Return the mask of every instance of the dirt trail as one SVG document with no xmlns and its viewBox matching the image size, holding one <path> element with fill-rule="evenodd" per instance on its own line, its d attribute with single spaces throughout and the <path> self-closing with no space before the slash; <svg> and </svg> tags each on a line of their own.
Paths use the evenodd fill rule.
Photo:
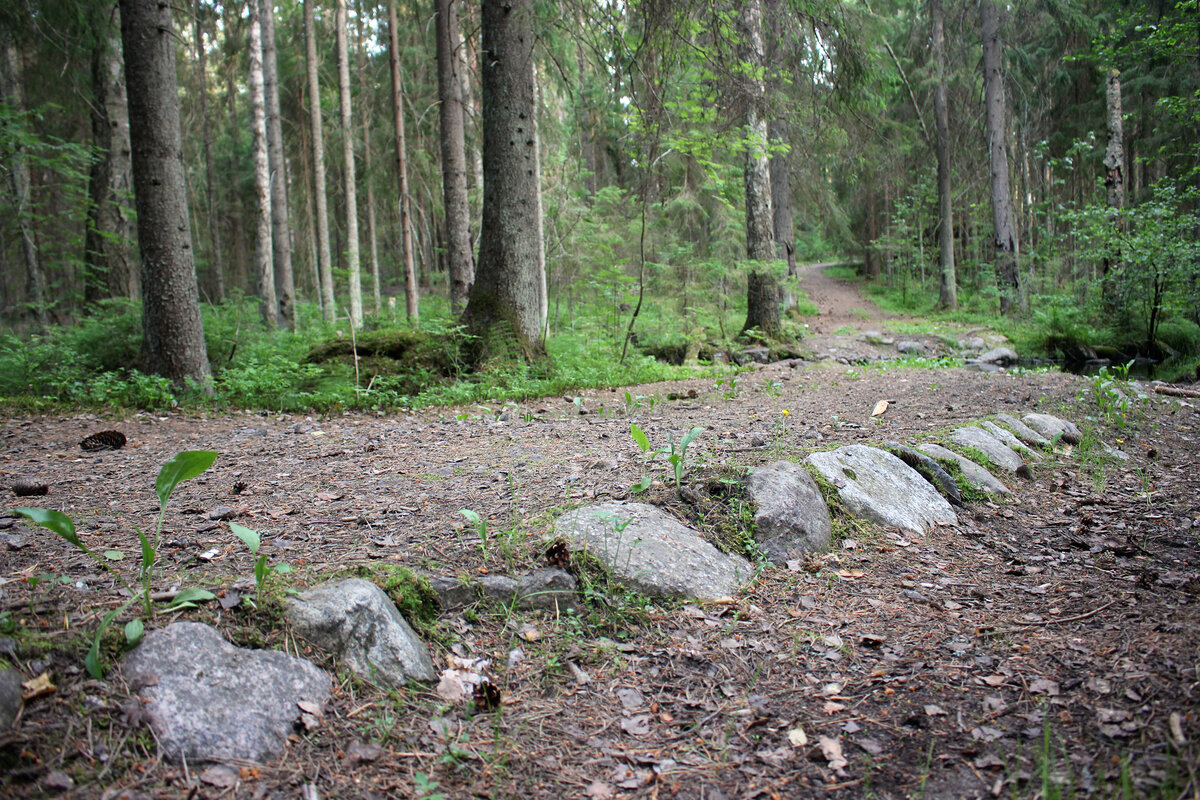
<svg viewBox="0 0 1200 800">
<path fill-rule="evenodd" d="M 841 262 L 823 262 L 799 266 L 800 287 L 821 310 L 820 316 L 810 319 L 809 324 L 812 334 L 830 334 L 846 326 L 862 330 L 871 325 L 877 329 L 883 321 L 902 318 L 895 315 L 884 313 L 871 301 L 862 295 L 857 282 L 840 280 L 826 274 L 825 269 Z"/>
<path fill-rule="evenodd" d="M 221 453 L 211 472 L 181 486 L 166 516 L 159 586 L 246 587 L 253 561 L 226 529 L 203 514 L 223 504 L 264 535 L 264 552 L 297 568 L 287 579 L 302 588 L 339 571 L 403 567 L 461 576 L 520 573 L 545 565 L 538 542 L 558 511 L 626 496 L 645 468 L 628 430 L 635 421 L 657 446 L 697 425 L 706 429 L 687 454 L 691 476 L 714 478 L 835 444 L 943 440 L 947 428 L 994 414 L 1049 410 L 1086 428 L 1089 448 L 1044 456 L 1027 479 L 1006 476 L 1014 497 L 962 508 L 958 524 L 915 539 L 839 517 L 835 552 L 764 568 L 758 581 L 731 605 L 705 608 L 648 602 L 593 582 L 583 615 L 518 613 L 496 605 L 443 614 L 426 631 L 437 664 L 453 651 L 490 659 L 505 702 L 494 714 L 448 705 L 427 685 L 389 694 L 344 677 L 319 728 L 299 735 L 282 761 L 245 770 L 229 797 L 425 797 L 417 775 L 436 781 L 446 797 L 698 798 L 787 796 L 885 799 L 1040 796 L 1043 779 L 1061 784 L 1062 796 L 1108 796 L 1126 778 L 1136 796 L 1190 796 L 1196 789 L 1200 631 L 1200 416 L 1193 404 L 1158 397 L 1134 410 L 1123 429 L 1099 419 L 1086 382 L 1071 375 L 864 367 L 796 362 L 669 383 L 582 392 L 573 397 L 407 413 L 49 415 L 0 419 L 0 485 L 34 474 L 51 486 L 41 505 L 70 513 L 93 551 L 123 550 L 129 557 L 115 564 L 133 580 L 136 526 L 153 528 L 157 467 L 180 449 L 212 449 Z M 61 797 L 216 797 L 195 770 L 160 762 L 152 738 L 129 728 L 127 692 L 119 677 L 90 681 L 79 665 L 99 613 L 122 602 L 114 582 L 65 543 L 0 517 L 0 609 L 15 626 L 0 648 L 27 679 L 48 672 L 57 690 L 27 703 L 17 730 L 0 734 L 0 796 L 40 798 L 67 773 L 76 784 Z M 332 670 L 339 665 L 288 634 L 271 607 L 192 610 L 238 644 L 292 649 Z M 850 285 L 825 278 L 814 265 L 802 285 L 823 308 L 820 330 L 884 319 Z M 674 487 L 661 460 L 651 464 L 651 500 L 704 523 Z M 122 429 L 131 443 L 115 453 L 82 453 L 78 440 L 105 427 Z M 488 517 L 492 545 L 485 551 L 461 522 L 462 507 Z M 360 741 L 379 745 L 366 759 L 347 756 Z M 1100 442 L 1125 449 L 1128 463 L 1104 455 Z M 883 417 L 869 416 L 880 398 L 892 401 Z"/>
</svg>

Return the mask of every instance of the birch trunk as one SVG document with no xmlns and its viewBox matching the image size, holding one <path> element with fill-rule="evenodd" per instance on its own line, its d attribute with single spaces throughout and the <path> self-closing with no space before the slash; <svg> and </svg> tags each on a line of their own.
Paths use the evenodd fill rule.
<svg viewBox="0 0 1200 800">
<path fill-rule="evenodd" d="M 257 0 L 249 2 L 250 19 L 249 86 L 252 117 L 252 151 L 255 203 L 255 270 L 261 315 L 268 329 L 276 329 L 279 323 L 274 274 L 271 222 L 271 182 L 267 138 L 261 26 L 261 18 Z"/>
<path fill-rule="evenodd" d="M 398 25 L 395 0 L 389 0 L 388 8 L 389 20 L 389 52 L 394 122 L 395 159 L 398 182 L 402 257 L 406 302 L 406 312 L 409 323 L 414 327 L 419 324 L 419 300 L 413 250 L 412 229 L 410 218 L 411 199 L 409 193 L 407 168 L 405 124 L 403 112 L 403 92 L 399 62 Z"/>
<path fill-rule="evenodd" d="M 437 62 L 444 208 L 447 243 L 447 265 L 450 281 L 450 298 L 452 309 L 458 309 L 467 301 L 474 275 L 470 235 L 470 217 L 467 187 L 467 168 L 465 150 L 464 115 L 460 80 L 455 72 L 459 63 L 456 52 L 460 46 L 454 0 L 435 0 Z"/>
<path fill-rule="evenodd" d="M 346 0 L 337 0 L 336 39 L 339 82 L 339 105 L 343 147 L 343 170 L 346 222 L 346 259 L 349 285 L 350 317 L 352 327 L 359 328 L 362 322 L 362 293 L 357 209 L 357 194 L 353 120 L 349 71 L 348 32 L 348 16 Z"/>
<path fill-rule="evenodd" d="M 366 188 L 366 199 L 368 259 L 371 278 L 373 309 L 375 314 L 380 314 L 382 307 L 376 221 L 376 206 L 373 181 L 371 137 L 371 110 L 369 102 L 370 88 L 366 76 L 365 37 L 363 31 L 363 15 L 360 10 L 356 20 L 357 47 L 356 54 L 360 96 L 359 109 L 362 122 L 363 156 L 363 178 Z"/>
<path fill-rule="evenodd" d="M 313 166 L 313 192 L 316 215 L 316 232 L 318 259 L 319 285 L 322 311 L 326 321 L 332 323 L 336 318 L 332 270 L 332 260 L 326 187 L 325 155 L 318 75 L 318 67 L 313 0 L 304 1 L 307 79 Z"/>
<path fill-rule="evenodd" d="M 287 168 L 283 144 L 273 6 L 272 0 L 251 0 L 258 2 L 261 29 L 264 88 L 266 105 L 266 128 L 270 176 L 272 249 L 274 262 L 274 281 L 281 326 L 289 330 L 295 330 L 295 289 L 287 188 Z"/>
</svg>

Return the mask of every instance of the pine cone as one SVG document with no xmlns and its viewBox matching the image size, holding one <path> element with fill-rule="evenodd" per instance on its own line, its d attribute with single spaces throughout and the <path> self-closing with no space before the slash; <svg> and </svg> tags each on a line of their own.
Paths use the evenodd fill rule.
<svg viewBox="0 0 1200 800">
<path fill-rule="evenodd" d="M 14 494 L 19 497 L 34 496 L 41 496 L 48 494 L 48 488 L 47 484 L 35 478 L 29 477 L 22 477 L 14 481 L 11 488 Z"/>
<path fill-rule="evenodd" d="M 127 442 L 125 435 L 119 431 L 112 430 L 98 432 L 83 439 L 80 443 L 80 448 L 86 451 L 115 450 L 122 448 Z"/>
</svg>

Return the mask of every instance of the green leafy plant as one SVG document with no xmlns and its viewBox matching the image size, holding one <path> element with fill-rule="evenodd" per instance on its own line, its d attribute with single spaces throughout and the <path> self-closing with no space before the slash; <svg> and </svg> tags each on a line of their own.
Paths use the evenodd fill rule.
<svg viewBox="0 0 1200 800">
<path fill-rule="evenodd" d="M 285 562 L 281 562 L 273 566 L 269 565 L 267 556 L 258 552 L 261 545 L 261 537 L 257 532 L 236 522 L 230 522 L 231 531 L 249 548 L 254 559 L 254 574 L 256 585 L 256 602 L 261 602 L 264 587 L 267 580 L 274 573 L 285 574 L 291 572 L 291 567 Z"/>
<path fill-rule="evenodd" d="M 1104 365 L 1090 380 L 1092 396 L 1103 416 L 1111 422 L 1121 427 L 1125 426 L 1130 404 L 1129 397 L 1119 388 L 1127 381 L 1130 367 L 1135 363 L 1131 360 L 1127 364 L 1114 367 L 1111 371 Z"/>
<path fill-rule="evenodd" d="M 635 443 L 642 452 L 642 475 L 640 481 L 631 487 L 631 492 L 638 493 L 646 491 L 651 486 L 651 480 L 647 470 L 649 463 L 660 454 L 667 452 L 665 448 L 654 450 L 645 432 L 635 423 L 631 423 L 630 433 Z"/>
<path fill-rule="evenodd" d="M 140 591 L 136 591 L 109 562 L 123 560 L 122 551 L 110 550 L 98 555 L 78 537 L 74 521 L 68 515 L 50 509 L 18 508 L 13 511 L 27 520 L 52 532 L 86 554 L 113 576 L 130 595 L 128 600 L 102 617 L 85 660 L 85 666 L 90 675 L 98 679 L 104 675 L 99 662 L 99 649 L 106 630 L 132 603 L 141 600 L 146 616 L 153 616 L 154 612 L 151 585 L 161 539 L 162 524 L 169 499 L 179 484 L 205 472 L 216 459 L 217 453 L 209 451 L 186 451 L 178 454 L 163 465 L 156 480 L 156 492 L 161 503 L 153 543 L 134 525 L 141 549 L 139 572 Z M 215 597 L 211 592 L 197 588 L 187 588 L 170 597 L 169 608 L 175 610 L 190 607 Z M 136 617 L 124 626 L 125 638 L 130 645 L 136 645 L 144 633 L 144 621 Z"/>
<path fill-rule="evenodd" d="M 479 547 L 485 558 L 488 556 L 488 542 L 487 521 L 476 512 L 469 509 L 460 509 L 459 513 L 465 517 L 471 524 L 475 526 L 480 538 L 480 542 Z"/>
<path fill-rule="evenodd" d="M 668 434 L 669 446 L 668 460 L 672 467 L 677 491 L 680 488 L 687 448 L 706 429 L 698 426 L 693 428 L 683 436 L 677 448 L 672 435 Z"/>
</svg>

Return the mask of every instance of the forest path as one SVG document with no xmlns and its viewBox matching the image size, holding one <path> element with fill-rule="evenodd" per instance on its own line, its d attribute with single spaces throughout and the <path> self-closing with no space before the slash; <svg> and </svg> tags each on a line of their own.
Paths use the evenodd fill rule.
<svg viewBox="0 0 1200 800">
<path fill-rule="evenodd" d="M 800 287 L 821 310 L 820 316 L 809 320 L 810 332 L 818 335 L 829 334 L 846 327 L 862 330 L 873 327 L 878 329 L 884 321 L 904 318 L 884 312 L 862 293 L 860 282 L 841 280 L 827 274 L 825 269 L 845 262 L 831 261 L 801 265 L 798 269 Z"/>
</svg>

